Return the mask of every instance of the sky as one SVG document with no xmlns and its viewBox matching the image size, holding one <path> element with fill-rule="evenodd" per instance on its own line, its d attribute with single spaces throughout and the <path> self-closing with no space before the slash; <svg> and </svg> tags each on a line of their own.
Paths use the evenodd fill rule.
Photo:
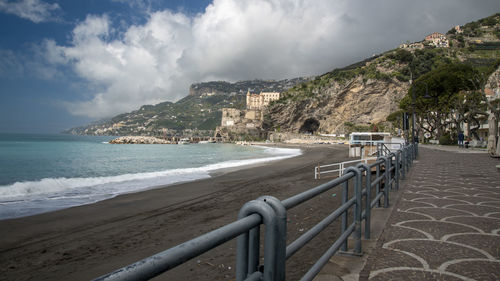
<svg viewBox="0 0 500 281">
<path fill-rule="evenodd" d="M 217 80 L 232 81 L 258 79 L 281 79 L 318 75 L 394 48 L 406 41 L 419 41 L 432 32 L 444 33 L 456 25 L 460 25 L 500 12 L 500 1 L 496 0 L 225 0 L 58 0 L 0 0 L 0 132 L 25 133 L 56 133 L 69 128 L 137 109 L 142 105 L 177 100 L 189 94 L 189 84 Z"/>
</svg>

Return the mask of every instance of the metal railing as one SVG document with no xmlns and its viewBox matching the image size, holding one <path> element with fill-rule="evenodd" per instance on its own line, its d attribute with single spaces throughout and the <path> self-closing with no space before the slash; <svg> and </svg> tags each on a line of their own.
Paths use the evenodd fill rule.
<svg viewBox="0 0 500 281">
<path fill-rule="evenodd" d="M 337 171 L 339 177 L 342 176 L 347 164 L 353 164 L 363 162 L 366 164 L 370 161 L 378 159 L 375 157 L 371 157 L 373 158 L 367 158 L 354 160 L 331 164 L 321 165 L 315 166 L 314 171 L 315 179 L 321 179 L 321 174 L 323 174 L 336 173 Z M 324 168 L 330 168 L 332 167 L 336 167 L 336 169 L 330 170 Z"/>
<path fill-rule="evenodd" d="M 403 148 L 404 144 L 400 143 L 378 143 L 377 146 L 377 156 L 382 156 L 390 154 L 392 152 L 399 150 Z"/>
<path fill-rule="evenodd" d="M 248 202 L 241 208 L 236 221 L 186 242 L 100 277 L 94 280 L 146 280 L 165 272 L 238 236 L 237 247 L 236 276 L 237 281 L 250 280 L 285 281 L 286 261 L 328 226 L 340 217 L 341 221 L 341 234 L 300 280 L 312 280 L 335 253 L 340 250 L 345 252 L 349 249 L 348 238 L 353 234 L 354 246 L 351 252 L 356 255 L 362 255 L 362 223 L 365 223 L 364 239 L 370 239 L 371 219 L 371 208 L 380 206 L 383 197 L 385 207 L 389 207 L 389 190 L 399 188 L 399 179 L 404 178 L 415 156 L 415 146 L 409 145 L 386 156 L 380 156 L 370 165 L 361 162 L 355 167 L 346 168 L 342 176 L 282 201 L 270 196 L 264 196 Z M 290 244 L 286 246 L 286 233 L 287 211 L 331 189 L 340 186 L 342 190 L 342 205 L 332 212 Z M 264 243 L 264 264 L 260 266 L 260 227 L 265 224 Z M 348 211 L 352 208 L 353 218 L 349 220 Z M 352 195 L 349 199 L 349 188 L 353 189 Z M 376 171 L 374 178 L 371 171 L 374 167 Z"/>
</svg>

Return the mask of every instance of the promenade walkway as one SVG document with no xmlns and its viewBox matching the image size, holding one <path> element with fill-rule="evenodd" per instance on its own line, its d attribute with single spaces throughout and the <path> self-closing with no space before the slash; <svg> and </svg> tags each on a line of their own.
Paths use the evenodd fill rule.
<svg viewBox="0 0 500 281">
<path fill-rule="evenodd" d="M 491 158 L 485 153 L 470 150 L 449 148 L 445 151 L 421 147 L 419 156 L 407 178 L 403 183 L 399 200 L 390 202 L 395 205 L 385 227 L 359 275 L 360 280 L 500 280 L 500 172 L 494 167 L 500 163 L 500 159 Z"/>
</svg>

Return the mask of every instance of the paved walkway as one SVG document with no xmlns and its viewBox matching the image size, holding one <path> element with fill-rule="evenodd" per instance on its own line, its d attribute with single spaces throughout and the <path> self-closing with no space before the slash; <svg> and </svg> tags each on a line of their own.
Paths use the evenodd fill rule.
<svg viewBox="0 0 500 281">
<path fill-rule="evenodd" d="M 405 181 L 399 201 L 390 203 L 396 204 L 383 232 L 377 241 L 375 249 L 369 254 L 367 261 L 359 276 L 361 280 L 500 280 L 500 172 L 494 167 L 500 163 L 500 159 L 491 158 L 485 153 L 459 153 L 440 150 L 433 148 L 421 148 L 419 159 L 414 163 L 410 175 Z"/>
</svg>

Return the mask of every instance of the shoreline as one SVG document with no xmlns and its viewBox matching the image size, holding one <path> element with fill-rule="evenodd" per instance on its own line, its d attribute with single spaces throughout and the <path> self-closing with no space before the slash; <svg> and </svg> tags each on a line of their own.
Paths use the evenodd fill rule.
<svg viewBox="0 0 500 281">
<path fill-rule="evenodd" d="M 77 280 L 86 280 L 94 278 L 186 241 L 236 220 L 237 214 L 244 203 L 263 195 L 270 195 L 282 200 L 327 181 L 314 181 L 313 168 L 319 161 L 338 162 L 347 160 L 347 147 L 339 145 L 319 145 L 313 146 L 279 145 L 286 148 L 302 148 L 303 154 L 295 157 L 282 160 L 261 163 L 251 167 L 213 174 L 211 178 L 176 184 L 134 193 L 124 194 L 99 202 L 32 216 L 0 221 L 0 235 L 4 238 L 0 242 L 0 262 L 3 266 L 0 272 L 6 279 L 36 280 L 65 278 Z M 231 241 L 173 270 L 164 278 L 196 280 L 197 275 L 211 280 L 230 279 L 224 276 L 234 276 L 235 241 Z M 313 221 L 302 215 L 308 211 L 309 206 L 290 213 L 291 239 Z M 223 269 L 208 264 L 231 264 Z M 294 266 L 296 271 L 300 271 L 301 266 Z M 321 202 L 312 207 L 323 206 Z M 326 199 L 339 199 L 331 196 Z"/>
<path fill-rule="evenodd" d="M 0 210 L 4 209 L 4 214 L 0 213 L 0 220 L 12 219 L 26 217 L 65 209 L 85 205 L 94 204 L 101 201 L 111 199 L 117 196 L 145 191 L 180 184 L 197 181 L 213 177 L 214 175 L 225 174 L 230 172 L 257 166 L 267 163 L 298 156 L 302 154 L 302 151 L 275 152 L 271 151 L 257 158 L 229 160 L 209 164 L 199 167 L 176 168 L 165 170 L 146 172 L 134 173 L 112 176 L 104 176 L 95 179 L 112 179 L 107 183 L 99 183 L 96 187 L 102 187 L 119 185 L 121 189 L 114 189 L 107 193 L 90 193 L 87 200 L 78 196 L 74 197 L 70 194 L 76 192 L 70 189 L 61 191 L 57 193 L 44 193 L 27 195 L 27 197 L 7 197 L 6 201 L 0 201 L 0 204 L 6 203 Z M 31 181 L 17 182 L 9 186 L 30 184 L 32 186 L 46 185 L 49 180 L 56 181 L 52 184 L 58 184 L 57 180 L 62 180 L 71 185 L 71 180 L 83 180 L 86 178 L 45 178 L 38 181 Z M 296 147 L 272 146 L 263 144 L 258 147 L 263 151 L 268 148 L 275 149 L 301 149 Z M 168 173 L 174 172 L 174 174 L 167 176 L 163 175 L 158 177 L 164 180 L 153 180 L 147 174 Z M 145 178 L 139 179 L 126 179 L 122 182 L 113 180 L 115 178 L 142 176 Z M 78 191 L 85 192 L 86 186 L 76 187 Z M 55 198 L 61 198 L 60 201 L 49 200 L 43 198 Z M 131 185 L 136 187 L 129 189 L 126 187 Z M 65 192 L 70 192 L 69 198 L 66 196 Z M 37 201 L 41 203 L 31 203 Z M 167 183 L 159 183 L 162 181 Z M 90 186 L 86 188 L 94 188 Z"/>
</svg>

